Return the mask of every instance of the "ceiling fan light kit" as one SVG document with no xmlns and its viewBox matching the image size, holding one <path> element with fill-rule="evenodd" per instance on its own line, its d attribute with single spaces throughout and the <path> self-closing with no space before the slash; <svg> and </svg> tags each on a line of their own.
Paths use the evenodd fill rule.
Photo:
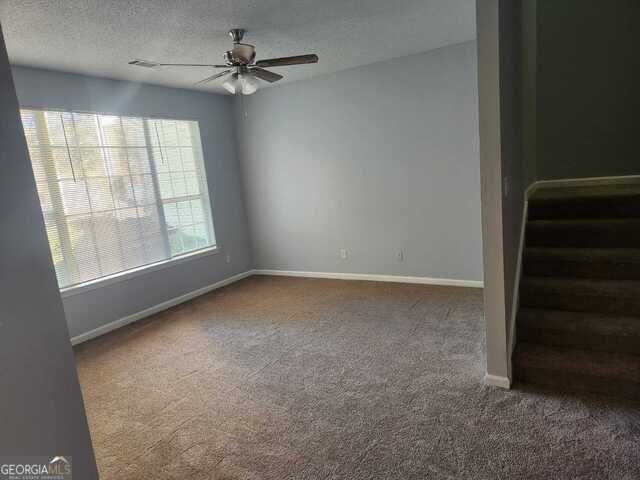
<svg viewBox="0 0 640 480">
<path fill-rule="evenodd" d="M 259 82 L 256 77 L 245 72 L 246 73 L 233 73 L 222 85 L 226 90 L 232 94 L 236 94 L 249 95 L 255 93 L 259 87 Z"/>
<path fill-rule="evenodd" d="M 205 64 L 186 64 L 160 63 L 147 60 L 138 59 L 128 62 L 132 65 L 147 68 L 153 68 L 166 66 L 177 67 L 187 66 L 196 67 L 225 68 L 225 71 L 210 76 L 196 83 L 197 86 L 225 77 L 225 80 L 222 85 L 227 91 L 233 94 L 249 95 L 256 92 L 260 85 L 259 79 L 271 83 L 276 82 L 284 77 L 261 67 L 276 67 L 318 63 L 318 56 L 313 54 L 278 58 L 255 61 L 256 53 L 254 45 L 242 43 L 245 31 L 241 29 L 233 29 L 228 32 L 234 43 L 232 49 L 225 52 L 223 56 L 225 65 Z"/>
</svg>

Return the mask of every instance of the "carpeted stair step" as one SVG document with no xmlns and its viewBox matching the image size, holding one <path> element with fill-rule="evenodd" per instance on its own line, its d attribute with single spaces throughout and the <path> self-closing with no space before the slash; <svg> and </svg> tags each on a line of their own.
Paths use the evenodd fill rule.
<svg viewBox="0 0 640 480">
<path fill-rule="evenodd" d="M 514 370 L 516 380 L 539 385 L 560 390 L 572 390 L 585 391 L 633 399 L 640 399 L 640 356 L 618 353 L 600 352 L 584 350 L 559 348 L 523 343 L 519 343 L 514 353 Z"/>
<path fill-rule="evenodd" d="M 560 247 L 583 248 L 640 248 L 640 218 L 626 219 L 609 219 L 538 220 L 527 221 L 526 230 L 526 247 Z"/>
<path fill-rule="evenodd" d="M 523 276 L 520 285 L 520 307 L 551 309 L 584 312 L 605 313 L 635 316 L 640 314 L 640 281 L 561 278 Z"/>
<path fill-rule="evenodd" d="M 567 219 L 590 218 L 623 218 L 640 217 L 640 195 L 635 192 L 631 194 L 585 195 L 566 198 L 530 198 L 528 208 L 528 218 L 532 220 L 545 219 Z"/>
<path fill-rule="evenodd" d="M 554 347 L 576 348 L 588 350 L 625 353 L 640 355 L 640 317 L 634 317 L 545 309 L 521 308 L 518 313 L 517 324 L 517 338 L 519 343 L 539 344 Z"/>
<path fill-rule="evenodd" d="M 530 247 L 525 249 L 523 256 L 523 274 L 527 276 L 547 276 L 606 279 L 617 280 L 640 280 L 640 249 L 593 249 L 546 247 Z"/>
</svg>

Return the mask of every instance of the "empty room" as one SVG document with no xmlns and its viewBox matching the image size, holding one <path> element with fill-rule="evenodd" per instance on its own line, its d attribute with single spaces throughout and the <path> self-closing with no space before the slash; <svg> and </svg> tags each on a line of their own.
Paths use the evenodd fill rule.
<svg viewBox="0 0 640 480">
<path fill-rule="evenodd" d="M 635 50 L 640 9 L 631 1 L 474 0 L 180 1 L 0 1 L 0 219 L 0 390 L 0 480 L 283 479 L 353 479 L 640 478 L 640 165 L 635 136 L 640 71 Z"/>
</svg>

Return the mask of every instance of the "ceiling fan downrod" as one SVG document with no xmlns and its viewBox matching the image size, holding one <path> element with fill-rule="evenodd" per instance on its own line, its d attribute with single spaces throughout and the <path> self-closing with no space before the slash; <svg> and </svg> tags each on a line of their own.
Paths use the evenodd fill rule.
<svg viewBox="0 0 640 480">
<path fill-rule="evenodd" d="M 241 43 L 244 36 L 245 31 L 244 29 L 234 28 L 236 29 L 232 29 L 228 32 L 232 39 L 235 44 L 237 44 Z"/>
</svg>

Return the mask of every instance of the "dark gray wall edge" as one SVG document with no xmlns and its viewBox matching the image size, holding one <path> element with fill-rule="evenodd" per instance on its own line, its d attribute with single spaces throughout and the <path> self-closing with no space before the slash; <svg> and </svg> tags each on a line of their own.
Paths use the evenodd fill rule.
<svg viewBox="0 0 640 480">
<path fill-rule="evenodd" d="M 252 268 L 246 216 L 232 120 L 232 101 L 230 97 L 177 89 L 15 66 L 13 72 L 20 105 L 24 107 L 102 112 L 125 115 L 193 119 L 199 122 L 217 240 L 221 253 L 188 261 L 100 288 L 64 298 L 63 302 L 70 333 L 73 337 L 140 312 L 169 300 L 210 285 Z M 226 263 L 227 254 L 231 255 L 231 263 Z"/>
<path fill-rule="evenodd" d="M 95 480 L 98 476 L 67 327 L 50 254 L 41 211 L 18 110 L 18 104 L 2 33 L 0 28 L 0 158 L 4 171 L 0 178 L 0 217 L 2 221 L 2 234 L 0 238 L 0 303 L 2 310 L 0 318 L 0 408 L 2 419 L 2 428 L 0 432 L 0 451 L 5 459 L 24 455 L 72 456 L 74 478 Z"/>
</svg>

